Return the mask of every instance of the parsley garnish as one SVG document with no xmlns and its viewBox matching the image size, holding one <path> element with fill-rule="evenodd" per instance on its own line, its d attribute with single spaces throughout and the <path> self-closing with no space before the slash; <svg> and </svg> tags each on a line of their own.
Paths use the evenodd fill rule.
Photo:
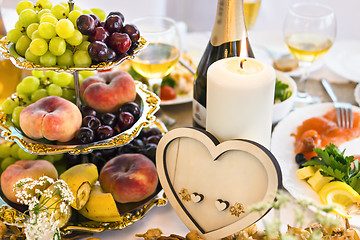
<svg viewBox="0 0 360 240">
<path fill-rule="evenodd" d="M 324 150 L 315 147 L 314 151 L 317 153 L 318 157 L 313 158 L 302 166 L 317 166 L 322 169 L 321 174 L 327 177 L 332 177 L 336 180 L 344 182 L 351 186 L 354 190 L 360 193 L 360 171 L 359 160 L 354 160 L 354 156 L 344 156 L 344 150 L 342 153 L 335 144 L 330 144 L 326 146 Z M 351 166 L 353 162 L 353 167 Z"/>
<path fill-rule="evenodd" d="M 274 101 L 279 100 L 282 102 L 283 101 L 289 98 L 292 94 L 293 93 L 289 90 L 287 90 L 289 86 L 289 85 L 282 82 L 276 79 L 275 92 Z"/>
</svg>

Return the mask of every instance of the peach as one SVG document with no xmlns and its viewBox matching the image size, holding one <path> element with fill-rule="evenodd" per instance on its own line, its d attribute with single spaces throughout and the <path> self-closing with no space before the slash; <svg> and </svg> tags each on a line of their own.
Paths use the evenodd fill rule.
<svg viewBox="0 0 360 240">
<path fill-rule="evenodd" d="M 3 193 L 9 201 L 17 203 L 17 199 L 15 195 L 14 186 L 16 183 L 18 181 L 25 178 L 31 178 L 37 180 L 43 176 L 47 176 L 54 179 L 58 179 L 58 173 L 56 169 L 53 164 L 48 161 L 44 160 L 20 160 L 6 168 L 1 175 L 1 188 Z M 43 188 L 43 186 L 39 186 L 39 188 Z"/>
<path fill-rule="evenodd" d="M 39 100 L 23 109 L 20 115 L 20 126 L 23 132 L 29 137 L 33 139 L 38 139 L 45 138 L 52 141 L 57 140 L 61 142 L 65 142 L 71 140 L 75 135 L 77 130 L 81 127 L 82 121 L 82 114 L 75 104 L 63 98 L 55 96 L 49 96 Z"/>
<path fill-rule="evenodd" d="M 87 105 L 93 108 L 97 111 L 102 112 L 113 112 L 117 111 L 120 106 L 125 103 L 134 101 L 136 96 L 136 89 L 135 84 L 133 79 L 129 73 L 124 71 L 111 71 L 94 75 L 84 80 L 81 85 L 80 90 L 80 95 Z"/>
<path fill-rule="evenodd" d="M 116 201 L 120 203 L 136 202 L 141 201 L 152 195 L 155 192 L 158 182 L 157 170 L 153 162 L 145 156 L 141 154 L 122 154 L 112 159 L 106 163 L 100 173 L 99 181 L 101 186 L 106 192 L 110 192 Z"/>
</svg>

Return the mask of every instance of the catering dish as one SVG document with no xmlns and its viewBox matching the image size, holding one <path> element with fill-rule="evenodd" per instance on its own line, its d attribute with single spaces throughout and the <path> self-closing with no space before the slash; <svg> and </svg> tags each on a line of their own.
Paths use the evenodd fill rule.
<svg viewBox="0 0 360 240">
<path fill-rule="evenodd" d="M 161 206 L 167 204 L 167 199 L 159 183 L 155 191 L 155 192 L 145 199 L 141 201 L 128 203 L 117 203 L 116 206 L 119 214 L 116 221 L 112 220 L 104 221 L 106 220 L 90 220 L 81 215 L 74 208 L 72 212 L 72 216 L 69 221 L 61 230 L 64 235 L 72 233 L 73 231 L 92 232 L 101 232 L 109 230 L 117 230 L 125 228 L 143 218 L 148 212 L 151 209 L 155 206 Z M 16 204 L 10 201 L 4 196 L 4 192 L 0 190 L 0 216 L 0 220 L 10 225 L 15 225 L 22 227 L 28 215 L 23 215 L 22 212 L 26 210 L 24 205 Z M 64 174 L 65 170 L 62 165 L 78 167 L 75 156 L 65 154 L 64 158 L 56 161 L 54 165 L 59 172 L 60 178 L 65 179 Z M 162 122 L 156 120 L 150 127 L 145 130 L 144 134 L 155 134 L 155 129 L 157 134 L 163 134 L 168 131 Z M 99 153 L 99 151 L 94 151 L 93 154 L 83 155 L 82 159 L 86 161 L 93 162 L 94 154 Z M 110 219 L 105 212 L 103 219 Z M 147 155 L 144 155 L 149 157 L 154 162 L 154 158 Z M 103 154 L 109 154 L 109 152 L 103 152 Z M 77 172 L 79 172 L 81 168 L 77 168 Z M 39 156 L 41 160 L 44 156 Z M 110 207 L 107 211 L 112 211 Z M 124 152 L 119 150 L 115 152 Z M 100 185 L 96 184 L 95 185 L 100 187 Z M 4 143 L 9 145 L 9 143 Z"/>
<path fill-rule="evenodd" d="M 173 97 L 170 97 L 170 99 L 162 99 L 161 93 L 160 96 L 161 101 L 160 105 L 173 105 L 185 103 L 192 101 L 193 97 L 193 89 L 194 75 L 191 73 L 183 66 L 179 63 L 177 63 L 172 71 L 169 75 L 165 77 L 162 83 L 162 86 L 166 86 L 170 88 L 171 91 L 173 91 Z M 118 70 L 128 71 L 132 76 L 136 80 L 142 81 L 144 83 L 148 84 L 147 80 L 137 73 L 131 66 L 130 61 L 127 61 L 122 63 L 118 66 L 113 69 Z M 187 54 L 182 54 L 182 60 L 192 68 L 196 70 L 196 65 L 194 60 Z"/>
<path fill-rule="evenodd" d="M 70 153 L 73 154 L 87 153 L 97 149 L 102 149 L 116 147 L 127 143 L 136 137 L 140 132 L 142 128 L 150 125 L 155 119 L 154 115 L 159 108 L 160 100 L 155 94 L 147 90 L 147 86 L 136 80 L 136 87 L 137 97 L 140 103 L 142 109 L 142 113 L 140 117 L 131 128 L 113 137 L 100 141 L 84 144 L 65 144 L 61 143 L 58 145 L 48 141 L 44 142 L 33 140 L 27 137 L 10 121 L 8 121 L 6 113 L 0 110 L 0 129 L 3 130 L 1 134 L 7 141 L 16 142 L 26 151 L 41 155 L 48 154 Z M 16 98 L 16 94 L 12 97 Z"/>
<path fill-rule="evenodd" d="M 11 49 L 12 43 L 10 43 L 6 36 L 0 39 L 0 55 L 6 58 L 11 60 L 14 65 L 19 68 L 26 69 L 50 70 L 58 70 L 56 71 L 64 70 L 63 68 L 55 66 L 53 67 L 49 67 L 41 66 L 32 62 L 28 61 L 20 56 L 15 56 L 11 54 Z M 70 67 L 65 70 L 72 72 L 74 71 L 87 70 L 106 70 L 110 69 L 126 60 L 134 58 L 136 54 L 137 54 L 145 47 L 147 43 L 145 39 L 141 37 L 139 40 L 139 44 L 137 48 L 133 50 L 133 54 L 122 57 L 115 60 L 114 61 L 104 62 L 98 64 L 94 64 L 89 67 Z"/>
<path fill-rule="evenodd" d="M 321 204 L 320 198 L 317 194 L 305 181 L 299 180 L 296 174 L 296 170 L 298 170 L 298 165 L 295 161 L 295 153 L 294 144 L 295 138 L 290 135 L 296 132 L 297 126 L 301 125 L 303 121 L 312 117 L 323 115 L 334 106 L 330 103 L 324 103 L 322 104 L 311 105 L 297 110 L 291 113 L 281 121 L 278 124 L 275 128 L 272 137 L 271 150 L 279 162 L 283 176 L 283 185 L 289 192 L 292 195 L 297 199 L 305 199 L 313 201 L 318 204 Z M 360 137 L 351 141 L 344 143 L 338 147 L 342 150 L 346 148 L 345 155 L 354 155 L 359 154 L 358 147 L 360 143 Z M 360 226 L 360 215 L 354 215 L 349 221 L 352 226 L 356 227 Z M 360 108 L 354 106 L 353 110 L 360 113 Z"/>
<path fill-rule="evenodd" d="M 326 57 L 326 63 L 329 69 L 330 69 L 339 75 L 344 77 L 352 81 L 356 82 L 360 82 L 360 70 L 359 66 L 360 56 L 360 41 L 343 41 L 341 42 L 335 42 L 334 46 L 330 49 Z"/>
<path fill-rule="evenodd" d="M 276 74 L 277 80 L 284 84 L 288 84 L 288 88 L 285 89 L 285 93 L 283 94 L 290 95 L 289 97 L 281 101 L 279 100 L 275 100 L 273 108 L 273 114 L 272 123 L 274 124 L 278 122 L 283 118 L 292 110 L 294 102 L 296 97 L 297 91 L 297 87 L 295 81 L 289 76 L 284 73 L 277 71 Z"/>
</svg>

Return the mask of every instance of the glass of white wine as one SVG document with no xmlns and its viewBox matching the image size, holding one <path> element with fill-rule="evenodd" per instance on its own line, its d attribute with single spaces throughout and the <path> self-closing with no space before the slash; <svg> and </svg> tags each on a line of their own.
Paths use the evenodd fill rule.
<svg viewBox="0 0 360 240">
<path fill-rule="evenodd" d="M 312 2 L 304 2 L 300 3 L 296 3 L 290 7 L 289 11 L 286 17 L 283 29 L 286 44 L 288 47 L 292 55 L 299 60 L 300 67 L 303 69 L 302 75 L 297 83 L 298 85 L 298 89 L 297 102 L 301 104 L 309 104 L 317 102 L 321 102 L 319 98 L 310 95 L 307 91 L 306 83 L 309 75 L 309 68 L 313 62 L 324 56 L 326 52 L 330 49 L 335 39 L 336 33 L 336 19 L 334 10 L 329 6 L 320 3 Z"/>
<path fill-rule="evenodd" d="M 148 46 L 139 53 L 135 58 L 131 60 L 131 64 L 135 71 L 144 77 L 148 79 L 151 90 L 155 90 L 154 86 L 159 87 L 163 78 L 169 74 L 178 62 L 181 51 L 181 40 L 174 20 L 166 17 L 145 17 L 131 21 L 139 28 L 140 34 L 149 42 Z"/>
<path fill-rule="evenodd" d="M 258 15 L 261 2 L 261 0 L 244 0 L 244 13 L 246 26 L 247 30 L 250 30 L 255 25 L 256 21 Z"/>
</svg>

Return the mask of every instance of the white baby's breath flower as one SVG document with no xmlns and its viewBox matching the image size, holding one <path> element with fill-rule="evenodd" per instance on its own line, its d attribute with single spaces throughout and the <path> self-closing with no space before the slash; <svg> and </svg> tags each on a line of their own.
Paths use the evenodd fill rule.
<svg viewBox="0 0 360 240">
<path fill-rule="evenodd" d="M 36 180 L 29 178 L 19 180 L 14 186 L 14 190 L 19 203 L 28 205 L 28 212 L 30 216 L 25 224 L 25 233 L 28 240 L 41 240 L 61 239 L 58 227 L 60 220 L 56 220 L 55 213 L 57 211 L 49 211 L 50 209 L 54 209 L 58 207 L 61 212 L 65 213 L 68 206 L 70 204 L 74 201 L 74 197 L 67 184 L 62 180 L 55 181 L 47 176 L 43 176 Z M 61 205 L 53 204 L 50 206 L 46 206 L 46 202 L 56 195 L 61 197 Z M 53 184 L 54 188 L 50 189 L 43 189 Z M 38 201 L 41 195 L 42 202 Z"/>
</svg>

